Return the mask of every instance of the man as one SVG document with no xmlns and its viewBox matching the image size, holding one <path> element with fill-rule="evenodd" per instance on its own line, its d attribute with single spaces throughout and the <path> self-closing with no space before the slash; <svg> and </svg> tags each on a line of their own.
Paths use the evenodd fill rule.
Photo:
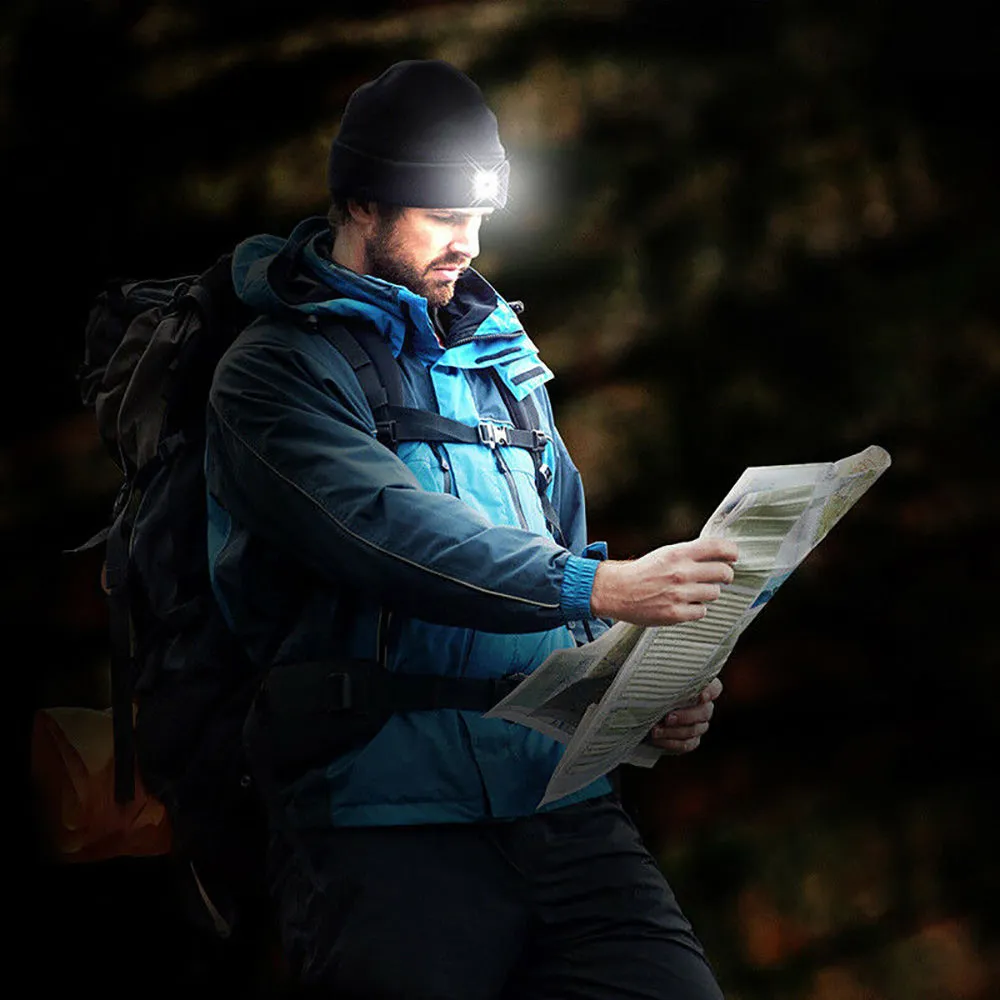
<svg viewBox="0 0 1000 1000">
<path fill-rule="evenodd" d="M 602 632 L 611 618 L 652 625 L 697 620 L 731 577 L 736 547 L 717 539 L 661 547 L 633 561 L 605 560 L 601 544 L 587 546 L 582 485 L 554 424 L 544 384 L 551 376 L 512 309 L 472 267 L 484 219 L 506 200 L 507 163 L 494 116 L 473 81 L 442 61 L 398 63 L 352 95 L 329 156 L 330 220 L 306 220 L 286 240 L 257 236 L 238 247 L 232 271 L 240 298 L 263 315 L 237 339 L 217 369 L 208 410 L 209 549 L 215 592 L 228 622 L 261 667 L 354 661 L 356 689 L 381 676 L 396 684 L 433 677 L 473 686 L 533 670 L 553 651 Z M 359 728 L 341 712 L 328 725 L 344 741 L 321 760 L 273 783 L 272 881 L 286 954 L 297 977 L 338 997 L 462 998 L 607 997 L 717 998 L 721 995 L 693 932 L 605 778 L 540 810 L 536 809 L 563 747 L 540 733 L 456 706 L 368 715 Z M 382 443 L 360 380 L 363 371 L 333 343 L 336 326 L 374 330 L 393 350 L 408 407 L 480 428 L 476 441 L 399 440 L 394 450 Z M 693 749 L 706 729 L 721 685 L 715 680 L 696 706 L 676 712 L 651 734 L 652 742 L 675 753 Z M 529 403 L 537 418 L 541 451 L 497 444 L 512 428 L 511 408 Z M 275 707 L 258 732 L 286 722 Z"/>
</svg>

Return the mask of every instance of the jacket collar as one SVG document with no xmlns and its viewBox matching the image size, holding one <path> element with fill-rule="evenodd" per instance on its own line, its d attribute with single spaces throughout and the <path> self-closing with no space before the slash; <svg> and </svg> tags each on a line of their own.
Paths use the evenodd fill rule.
<svg viewBox="0 0 1000 1000">
<path fill-rule="evenodd" d="M 454 298 L 444 310 L 448 332 L 445 348 L 438 342 L 425 298 L 400 285 L 368 275 L 361 275 L 333 262 L 329 256 L 330 241 L 329 231 L 325 224 L 320 231 L 312 231 L 302 246 L 302 261 L 325 288 L 339 293 L 336 299 L 326 298 L 324 311 L 338 313 L 359 311 L 348 306 L 344 299 L 363 305 L 365 314 L 371 316 L 371 310 L 378 310 L 386 316 L 377 325 L 388 337 L 390 345 L 398 356 L 409 325 L 413 350 L 427 362 L 437 361 L 447 352 L 452 365 L 467 352 L 459 352 L 453 361 L 451 356 L 457 348 L 469 344 L 480 344 L 477 355 L 484 354 L 481 344 L 504 340 L 528 339 L 513 309 L 497 293 L 481 274 L 470 267 L 457 281 Z"/>
<path fill-rule="evenodd" d="M 263 280 L 283 305 L 304 313 L 363 318 L 376 327 L 398 357 L 409 337 L 409 351 L 427 365 L 445 365 L 465 369 L 494 366 L 518 399 L 552 377 L 551 371 L 540 361 L 537 349 L 525 332 L 513 309 L 478 272 L 470 268 L 458 280 L 454 297 L 445 309 L 448 331 L 445 347 L 438 342 L 426 299 L 399 285 L 347 269 L 330 260 L 330 229 L 325 217 L 313 217 L 300 222 L 254 280 Z"/>
</svg>

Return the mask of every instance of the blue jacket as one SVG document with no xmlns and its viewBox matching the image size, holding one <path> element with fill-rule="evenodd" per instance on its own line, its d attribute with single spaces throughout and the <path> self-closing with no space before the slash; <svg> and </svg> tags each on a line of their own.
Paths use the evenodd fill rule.
<svg viewBox="0 0 1000 1000">
<path fill-rule="evenodd" d="M 330 235 L 325 219 L 307 219 L 287 240 L 262 235 L 241 243 L 234 256 L 233 275 L 239 297 L 262 315 L 239 336 L 217 367 L 208 405 L 206 462 L 209 514 L 209 551 L 213 588 L 224 614 L 258 666 L 345 656 L 374 659 L 381 625 L 387 624 L 389 670 L 483 678 L 533 670 L 555 649 L 573 645 L 582 619 L 590 617 L 589 598 L 599 553 L 587 547 L 582 483 L 556 431 L 544 383 L 552 377 L 509 305 L 471 268 L 457 282 L 446 349 L 436 339 L 425 299 L 404 288 L 341 268 L 329 260 Z M 525 727 L 459 710 L 395 713 L 372 740 L 306 775 L 287 792 L 291 816 L 301 825 L 372 825 L 465 821 L 522 816 L 534 812 L 563 748 L 550 738 Z M 370 408 L 349 362 L 300 315 L 316 314 L 373 324 L 390 345 L 401 369 L 406 403 L 474 425 L 484 418 L 510 424 L 507 408 L 488 371 L 493 366 L 518 399 L 531 392 L 549 441 L 544 458 L 554 473 L 548 489 L 569 548 L 557 544 L 547 530 L 528 451 L 475 444 L 403 443 L 395 453 L 378 442 Z M 554 807 L 607 792 L 610 785 L 602 778 Z"/>
</svg>

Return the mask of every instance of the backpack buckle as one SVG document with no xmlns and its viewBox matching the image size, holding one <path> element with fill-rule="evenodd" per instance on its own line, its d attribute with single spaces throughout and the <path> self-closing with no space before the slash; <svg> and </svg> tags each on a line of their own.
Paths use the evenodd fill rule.
<svg viewBox="0 0 1000 1000">
<path fill-rule="evenodd" d="M 535 428 L 531 428 L 532 444 L 531 449 L 534 451 L 543 451 L 549 440 L 548 435 L 542 430 Z"/>
<path fill-rule="evenodd" d="M 376 423 L 376 439 L 394 449 L 398 443 L 397 432 L 397 420 L 390 420 Z"/>
<path fill-rule="evenodd" d="M 130 501 L 133 489 L 132 484 L 128 476 L 125 477 L 120 486 L 113 503 L 112 512 L 112 520 L 116 520 L 125 509 Z"/>
<path fill-rule="evenodd" d="M 511 673 L 500 677 L 491 679 L 491 685 L 492 689 L 491 698 L 495 703 L 500 701 L 512 692 L 528 675 L 522 672 Z"/>
<path fill-rule="evenodd" d="M 478 431 L 480 442 L 490 448 L 493 449 L 500 445 L 509 445 L 508 429 L 507 425 L 496 423 L 485 419 L 478 424 Z"/>
<path fill-rule="evenodd" d="M 337 670 L 326 675 L 326 680 L 329 684 L 329 696 L 325 701 L 327 711 L 332 712 L 349 711 L 353 706 L 351 674 Z"/>
</svg>

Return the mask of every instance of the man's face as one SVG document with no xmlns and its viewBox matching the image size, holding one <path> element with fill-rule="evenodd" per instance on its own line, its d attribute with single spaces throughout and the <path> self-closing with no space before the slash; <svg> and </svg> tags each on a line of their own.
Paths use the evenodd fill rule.
<svg viewBox="0 0 1000 1000">
<path fill-rule="evenodd" d="M 413 292 L 426 298 L 429 305 L 442 307 L 452 300 L 457 279 L 479 253 L 479 233 L 484 217 L 491 213 L 492 209 L 433 209 L 405 208 L 399 217 L 389 222 L 377 216 L 372 234 L 365 240 L 365 273 L 406 287 Z"/>
</svg>

